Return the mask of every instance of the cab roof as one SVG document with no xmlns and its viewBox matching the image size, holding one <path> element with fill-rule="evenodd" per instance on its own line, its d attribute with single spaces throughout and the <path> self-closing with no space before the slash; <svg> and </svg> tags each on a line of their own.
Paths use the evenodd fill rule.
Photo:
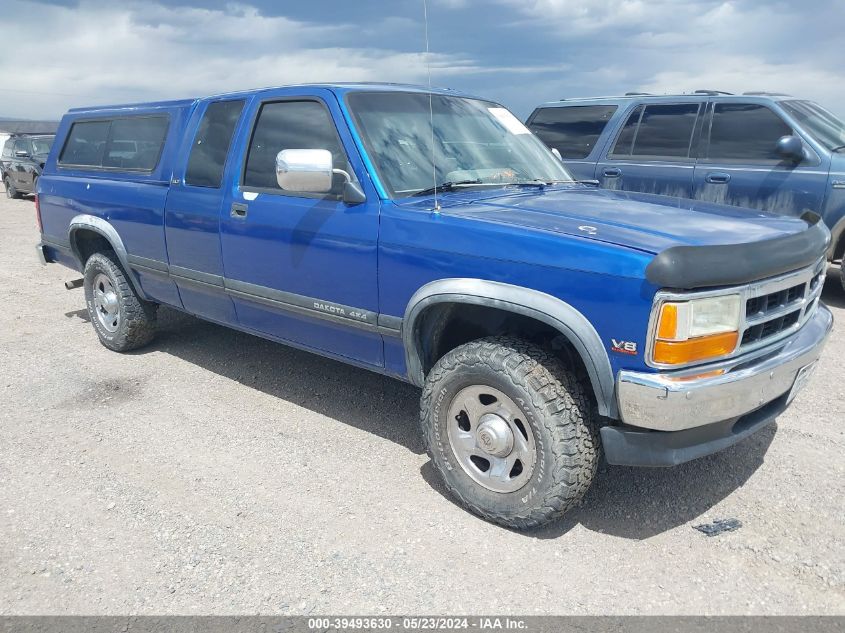
<svg viewBox="0 0 845 633">
<path fill-rule="evenodd" d="M 71 108 L 68 113 L 101 112 L 107 110 L 146 109 L 190 107 L 201 101 L 226 97 L 246 97 L 268 93 L 286 89 L 299 88 L 319 88 L 329 90 L 340 96 L 352 92 L 404 92 L 427 93 L 466 97 L 471 98 L 481 98 L 454 89 L 424 86 L 420 85 L 382 82 L 347 82 L 343 83 L 310 83 L 268 87 L 210 95 L 197 98 L 151 102 L 142 102 Z"/>
<path fill-rule="evenodd" d="M 204 98 L 217 98 L 223 96 L 230 96 L 241 95 L 246 96 L 285 89 L 298 88 L 319 88 L 329 90 L 339 95 L 352 92 L 407 92 L 439 94 L 474 98 L 478 97 L 451 88 L 431 87 L 415 84 L 384 82 L 345 82 L 341 83 L 308 83 L 269 87 L 209 96 Z"/>
</svg>

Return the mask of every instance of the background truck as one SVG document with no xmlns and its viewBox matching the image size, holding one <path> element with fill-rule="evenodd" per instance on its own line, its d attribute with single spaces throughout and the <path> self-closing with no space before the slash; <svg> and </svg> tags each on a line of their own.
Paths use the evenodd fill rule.
<svg viewBox="0 0 845 633">
<path fill-rule="evenodd" d="M 496 523 L 521 529 L 544 524 L 579 502 L 590 484 L 602 451 L 609 463 L 666 467 L 721 450 L 772 422 L 809 378 L 833 322 L 820 300 L 830 233 L 816 215 L 788 218 L 665 197 L 607 191 L 577 183 L 549 150 L 501 105 L 453 92 L 380 84 L 281 87 L 191 100 L 72 110 L 64 117 L 40 182 L 36 206 L 41 227 L 40 256 L 83 272 L 85 299 L 95 332 L 108 349 L 127 352 L 152 341 L 159 304 L 421 386 L 421 428 L 432 460 L 453 495 L 468 509 Z"/>
<path fill-rule="evenodd" d="M 798 217 L 808 211 L 819 213 L 834 235 L 826 256 L 829 261 L 841 261 L 845 252 L 845 124 L 818 104 L 786 95 L 755 92 L 739 95 L 702 89 L 693 94 L 658 96 L 634 93 L 619 97 L 565 99 L 540 106 L 528 118 L 527 126 L 562 157 L 570 171 L 579 179 L 594 180 L 607 189 L 652 193 L 696 199 Z M 845 289 L 845 267 L 840 278 Z"/>
<path fill-rule="evenodd" d="M 37 184 L 54 139 L 53 135 L 47 135 L 13 134 L 8 137 L 0 152 L 0 176 L 8 198 L 17 198 L 24 194 L 36 193 Z"/>
</svg>

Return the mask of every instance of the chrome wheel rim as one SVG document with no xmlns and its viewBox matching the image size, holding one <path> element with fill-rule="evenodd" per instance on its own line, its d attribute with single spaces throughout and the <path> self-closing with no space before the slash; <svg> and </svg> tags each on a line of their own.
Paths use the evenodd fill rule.
<svg viewBox="0 0 845 633">
<path fill-rule="evenodd" d="M 98 273 L 94 279 L 93 284 L 93 298 L 95 310 L 95 315 L 100 325 L 109 332 L 114 332 L 118 329 L 120 322 L 119 298 L 110 278 L 102 273 Z"/>
<path fill-rule="evenodd" d="M 536 444 L 529 425 L 523 413 L 513 400 L 497 389 L 480 385 L 474 385 L 462 389 L 451 402 L 448 413 L 447 432 L 451 448 L 464 472 L 478 484 L 494 492 L 507 493 L 519 490 L 530 480 L 536 460 Z"/>
</svg>

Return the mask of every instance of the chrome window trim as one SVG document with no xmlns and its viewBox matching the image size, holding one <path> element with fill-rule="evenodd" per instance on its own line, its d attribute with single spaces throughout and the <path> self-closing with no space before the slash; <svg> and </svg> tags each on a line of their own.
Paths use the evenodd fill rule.
<svg viewBox="0 0 845 633">
<path fill-rule="evenodd" d="M 650 315 L 644 361 L 650 367 L 662 370 L 684 370 L 694 368 L 699 371 L 706 366 L 723 361 L 737 359 L 738 363 L 730 363 L 731 367 L 753 358 L 749 354 L 762 350 L 761 354 L 754 354 L 754 358 L 763 355 L 801 329 L 817 310 L 819 297 L 824 285 L 826 274 L 826 260 L 823 256 L 812 266 L 771 278 L 753 282 L 748 284 L 711 290 L 685 292 L 660 289 L 655 295 Z M 665 302 L 739 295 L 741 309 L 738 345 L 733 352 L 694 363 L 682 364 L 655 363 L 653 356 L 660 310 Z M 748 318 L 745 312 L 749 299 L 778 292 L 803 283 L 808 285 L 816 274 L 821 275 L 815 288 L 806 289 L 801 298 L 760 318 Z M 742 346 L 744 333 L 751 327 L 791 313 L 801 309 L 799 321 L 772 336 Z M 726 363 L 722 362 L 718 367 L 725 367 Z"/>
</svg>

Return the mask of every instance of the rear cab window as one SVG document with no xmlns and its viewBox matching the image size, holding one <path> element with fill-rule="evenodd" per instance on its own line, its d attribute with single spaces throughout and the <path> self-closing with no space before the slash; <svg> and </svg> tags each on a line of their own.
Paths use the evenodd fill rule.
<svg viewBox="0 0 845 633">
<path fill-rule="evenodd" d="M 185 176 L 185 185 L 209 188 L 217 188 L 221 186 L 224 170 L 235 129 L 245 104 L 245 100 L 231 100 L 210 103 L 205 111 L 192 145 Z"/>
<path fill-rule="evenodd" d="M 700 103 L 680 103 L 676 104 L 656 104 L 640 105 L 632 111 L 622 128 L 608 156 L 612 159 L 620 159 L 686 161 L 694 158 L 693 148 L 696 124 L 701 107 Z"/>
<path fill-rule="evenodd" d="M 557 149 L 563 159 L 584 159 L 591 154 L 611 118 L 618 109 L 617 105 L 573 105 L 567 106 L 540 108 L 529 120 L 528 127 L 550 148 Z"/>
<path fill-rule="evenodd" d="M 76 168 L 149 173 L 157 166 L 162 153 L 169 126 L 169 115 L 139 115 L 87 121 L 82 120 L 74 122 L 71 127 L 66 141 L 58 160 L 58 166 Z"/>
</svg>

